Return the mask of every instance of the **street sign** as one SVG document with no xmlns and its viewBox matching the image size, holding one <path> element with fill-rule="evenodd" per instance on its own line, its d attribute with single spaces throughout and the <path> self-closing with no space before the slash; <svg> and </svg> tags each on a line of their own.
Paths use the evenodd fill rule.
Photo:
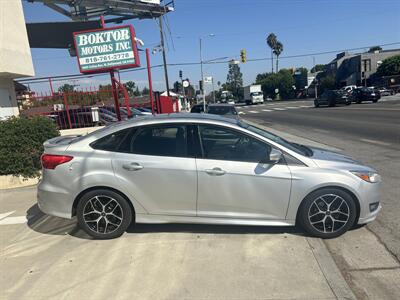
<svg viewBox="0 0 400 300">
<path fill-rule="evenodd" d="M 135 35 L 133 27 L 129 25 L 125 26 L 114 27 L 78 32 L 74 32 L 74 37 L 75 49 L 77 54 L 79 66 L 81 73 L 92 73 L 110 71 L 116 69 L 121 69 L 139 67 L 140 63 L 135 40 Z"/>
<path fill-rule="evenodd" d="M 212 83 L 213 79 L 212 76 L 207 76 L 205 77 L 204 78 L 204 83 L 208 84 Z"/>
<path fill-rule="evenodd" d="M 183 83 L 182 82 L 184 88 L 190 87 L 189 86 L 190 84 L 188 80 L 184 80 Z"/>
</svg>

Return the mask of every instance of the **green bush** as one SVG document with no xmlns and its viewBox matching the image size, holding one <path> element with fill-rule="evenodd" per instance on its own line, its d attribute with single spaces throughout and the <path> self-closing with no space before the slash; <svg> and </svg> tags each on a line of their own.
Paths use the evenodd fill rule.
<svg viewBox="0 0 400 300">
<path fill-rule="evenodd" d="M 0 175 L 8 175 L 21 176 L 28 178 L 38 177 L 41 168 L 40 157 L 43 152 L 43 144 L 45 140 L 61 135 L 57 129 L 54 122 L 48 118 L 44 117 L 35 117 L 31 118 L 19 117 L 13 117 L 4 121 L 0 121 Z"/>
</svg>

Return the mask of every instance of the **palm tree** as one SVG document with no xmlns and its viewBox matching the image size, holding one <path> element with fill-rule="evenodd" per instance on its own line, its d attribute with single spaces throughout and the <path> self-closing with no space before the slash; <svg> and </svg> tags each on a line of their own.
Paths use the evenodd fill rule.
<svg viewBox="0 0 400 300">
<path fill-rule="evenodd" d="M 267 38 L 266 41 L 267 41 L 267 45 L 271 48 L 271 63 L 272 73 L 274 72 L 273 61 L 273 52 L 276 46 L 277 41 L 277 37 L 274 33 L 270 33 Z"/>
<path fill-rule="evenodd" d="M 279 41 L 277 41 L 274 49 L 273 52 L 276 56 L 276 72 L 278 72 L 278 68 L 279 58 L 280 55 L 283 51 L 283 44 Z"/>
</svg>

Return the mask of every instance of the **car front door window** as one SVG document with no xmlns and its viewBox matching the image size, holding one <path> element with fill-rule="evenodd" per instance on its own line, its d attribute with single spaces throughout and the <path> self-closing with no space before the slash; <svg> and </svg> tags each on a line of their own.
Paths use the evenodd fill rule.
<svg viewBox="0 0 400 300">
<path fill-rule="evenodd" d="M 219 127 L 209 126 L 200 126 L 200 131 L 201 143 L 203 147 L 204 159 L 224 160 L 233 161 L 254 162 L 258 163 L 259 162 L 264 161 L 268 158 L 271 151 L 271 146 L 247 135 L 236 132 L 235 131 Z"/>
</svg>

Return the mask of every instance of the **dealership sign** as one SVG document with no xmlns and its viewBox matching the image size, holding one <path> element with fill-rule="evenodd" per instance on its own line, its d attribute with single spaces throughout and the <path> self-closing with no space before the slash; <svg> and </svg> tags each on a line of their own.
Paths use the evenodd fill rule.
<svg viewBox="0 0 400 300">
<path fill-rule="evenodd" d="M 82 73 L 91 73 L 108 71 L 116 69 L 139 67 L 140 65 L 133 27 L 129 25 L 127 26 L 114 27 L 92 30 L 88 31 L 74 32 L 74 37 L 75 49 L 77 54 L 79 66 Z"/>
</svg>

